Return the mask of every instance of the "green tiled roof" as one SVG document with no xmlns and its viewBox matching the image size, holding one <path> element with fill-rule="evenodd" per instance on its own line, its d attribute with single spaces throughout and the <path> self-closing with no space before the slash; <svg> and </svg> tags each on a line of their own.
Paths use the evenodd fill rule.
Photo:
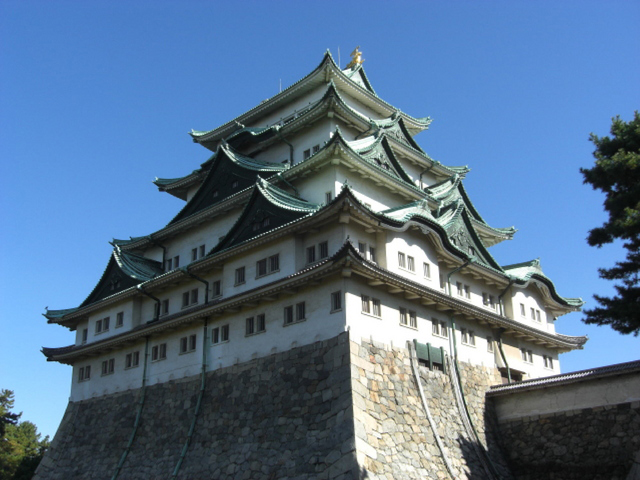
<svg viewBox="0 0 640 480">
<path fill-rule="evenodd" d="M 522 284 L 528 283 L 531 279 L 535 278 L 546 284 L 554 298 L 560 303 L 571 307 L 578 308 L 586 303 L 580 298 L 573 298 L 561 297 L 557 292 L 555 286 L 551 280 L 545 276 L 542 270 L 539 259 L 535 259 L 531 261 L 508 265 L 503 267 L 504 271 L 513 279 Z"/>
<path fill-rule="evenodd" d="M 53 310 L 49 310 L 47 306 L 45 313 L 42 315 L 44 316 L 49 320 L 53 321 L 54 320 L 59 319 L 66 315 L 74 312 L 78 310 L 78 307 L 67 309 Z"/>
</svg>

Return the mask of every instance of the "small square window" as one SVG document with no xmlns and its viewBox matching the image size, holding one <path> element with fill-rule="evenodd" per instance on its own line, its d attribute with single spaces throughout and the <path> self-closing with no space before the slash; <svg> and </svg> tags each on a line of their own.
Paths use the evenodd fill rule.
<svg viewBox="0 0 640 480">
<path fill-rule="evenodd" d="M 316 259 L 316 249 L 315 245 L 311 246 L 306 249 L 306 256 L 307 264 L 315 263 Z"/>
<path fill-rule="evenodd" d="M 471 297 L 471 290 L 470 286 L 465 284 L 464 287 L 465 294 L 465 298 L 470 299 Z"/>
<path fill-rule="evenodd" d="M 166 262 L 166 271 L 171 271 L 173 267 L 172 268 L 173 262 L 173 260 L 171 259 L 167 259 Z"/>
<path fill-rule="evenodd" d="M 97 320 L 95 326 L 95 333 L 98 334 L 102 332 L 102 320 L 100 319 L 101 320 Z"/>
<path fill-rule="evenodd" d="M 440 324 L 440 335 L 446 338 L 448 338 L 448 329 L 447 324 L 443 321 L 441 321 Z"/>
<path fill-rule="evenodd" d="M 182 337 L 180 340 L 180 354 L 186 353 L 188 350 L 188 337 Z"/>
<path fill-rule="evenodd" d="M 305 160 L 309 158 L 310 158 L 311 154 L 311 150 L 309 149 L 307 149 L 303 151 L 303 159 Z"/>
<path fill-rule="evenodd" d="M 179 256 L 175 256 L 173 259 L 173 266 L 175 269 L 179 268 L 180 264 L 180 258 Z"/>
<path fill-rule="evenodd" d="M 439 321 L 437 319 L 433 319 L 432 322 L 432 334 L 435 335 L 440 335 Z"/>
<path fill-rule="evenodd" d="M 215 296 L 220 296 L 221 294 L 221 281 L 219 280 L 217 280 L 212 283 L 212 294 L 215 298 Z"/>
<path fill-rule="evenodd" d="M 359 242 L 358 245 L 358 250 L 361 255 L 366 256 L 366 250 L 367 252 L 366 245 L 366 244 L 362 242 Z"/>
<path fill-rule="evenodd" d="M 313 146 L 313 154 L 317 153 L 320 149 L 320 145 L 317 145 Z"/>
<path fill-rule="evenodd" d="M 525 316 L 525 305 L 522 303 L 520 303 L 520 312 L 521 316 Z"/>
<path fill-rule="evenodd" d="M 331 294 L 331 312 L 333 312 L 338 311 L 342 309 L 342 296 L 341 291 L 336 291 Z"/>
<path fill-rule="evenodd" d="M 205 256 L 205 245 L 201 245 L 199 248 L 199 254 L 201 258 Z"/>
<path fill-rule="evenodd" d="M 536 320 L 537 322 L 541 322 L 542 321 L 541 318 L 541 312 L 540 310 L 536 310 Z"/>
<path fill-rule="evenodd" d="M 190 298 L 190 292 L 184 292 L 182 296 L 182 307 L 184 308 L 188 306 L 189 306 Z"/>
<path fill-rule="evenodd" d="M 398 252 L 398 266 L 401 268 L 406 268 L 406 257 L 404 253 L 400 252 Z"/>
<path fill-rule="evenodd" d="M 407 262 L 408 270 L 412 272 L 415 272 L 415 262 L 414 257 L 410 256 L 407 257 Z"/>
<path fill-rule="evenodd" d="M 400 324 L 403 325 L 407 325 L 408 322 L 407 317 L 407 312 L 405 308 L 399 308 L 400 320 Z"/>
<path fill-rule="evenodd" d="M 376 261 L 376 252 L 375 247 L 371 247 L 370 245 L 369 250 L 369 259 L 370 261 L 375 263 Z"/>
<path fill-rule="evenodd" d="M 262 259 L 257 262 L 256 267 L 256 276 L 258 277 L 263 276 L 267 274 L 267 259 Z"/>
<path fill-rule="evenodd" d="M 197 289 L 193 289 L 191 292 L 191 304 L 197 304 L 198 302 L 198 294 L 199 290 Z"/>
<path fill-rule="evenodd" d="M 116 316 L 116 322 L 115 326 L 116 328 L 121 327 L 123 326 L 124 318 L 124 313 L 122 312 L 118 312 Z"/>
<path fill-rule="evenodd" d="M 362 312 L 367 314 L 371 313 L 370 302 L 370 297 L 366 295 L 361 295 Z"/>
<path fill-rule="evenodd" d="M 269 259 L 269 273 L 279 271 L 279 254 L 275 254 L 277 255 L 270 256 Z"/>
<path fill-rule="evenodd" d="M 162 301 L 162 314 L 165 315 L 169 313 L 169 299 L 166 299 Z"/>
<path fill-rule="evenodd" d="M 85 327 L 82 331 L 82 344 L 83 344 L 87 343 L 88 337 L 88 329 L 86 328 Z"/>
<path fill-rule="evenodd" d="M 244 266 L 236 269 L 235 274 L 235 285 L 245 284 L 245 268 Z"/>
<path fill-rule="evenodd" d="M 284 321 L 285 325 L 293 323 L 294 319 L 293 314 L 293 306 L 286 306 L 284 309 Z"/>
<path fill-rule="evenodd" d="M 463 284 L 460 282 L 456 282 L 457 292 L 458 296 L 463 296 Z"/>
<path fill-rule="evenodd" d="M 381 317 L 381 303 L 379 299 L 373 298 L 372 299 L 372 315 L 376 316 L 377 317 Z"/>
<path fill-rule="evenodd" d="M 325 241 L 319 243 L 319 253 L 320 259 L 323 259 L 328 257 L 328 243 L 329 242 Z"/>
<path fill-rule="evenodd" d="M 530 315 L 532 320 L 535 320 L 536 318 L 535 314 L 535 310 L 534 308 L 530 308 Z"/>
<path fill-rule="evenodd" d="M 197 248 L 193 248 L 191 252 L 191 260 L 192 262 L 197 260 L 198 256 L 198 250 Z"/>
<path fill-rule="evenodd" d="M 296 320 L 299 321 L 304 320 L 306 317 L 305 306 L 305 302 L 301 302 L 296 304 Z"/>
<path fill-rule="evenodd" d="M 412 328 L 417 328 L 417 316 L 416 312 L 412 311 L 409 311 L 409 326 L 414 327 Z"/>
<path fill-rule="evenodd" d="M 332 192 L 326 192 L 325 195 L 325 204 L 329 204 L 333 199 L 333 195 Z"/>
<path fill-rule="evenodd" d="M 494 353 L 494 349 L 493 338 L 490 336 L 488 336 L 487 339 L 487 351 L 491 353 Z"/>
<path fill-rule="evenodd" d="M 424 278 L 430 279 L 431 277 L 431 273 L 430 264 L 425 262 L 424 264 L 423 262 L 423 272 Z"/>
<path fill-rule="evenodd" d="M 256 316 L 256 332 L 262 332 L 266 331 L 266 319 L 265 314 L 260 314 Z"/>
<path fill-rule="evenodd" d="M 253 317 L 248 317 L 250 318 L 246 318 L 246 335 L 250 335 L 254 333 L 255 331 L 255 318 Z"/>
</svg>

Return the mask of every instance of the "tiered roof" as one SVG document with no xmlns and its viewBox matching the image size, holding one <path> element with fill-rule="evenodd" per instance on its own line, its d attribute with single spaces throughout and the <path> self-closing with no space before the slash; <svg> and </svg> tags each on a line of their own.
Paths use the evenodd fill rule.
<svg viewBox="0 0 640 480">
<path fill-rule="evenodd" d="M 430 119 L 410 117 L 381 100 L 375 93 L 361 66 L 340 71 L 328 52 L 318 67 L 304 78 L 279 94 L 218 128 L 204 132 L 192 132 L 193 140 L 216 152 L 200 168 L 183 177 L 171 179 L 155 179 L 158 188 L 186 200 L 188 191 L 200 183 L 198 190 L 166 227 L 150 235 L 123 240 L 113 240 L 114 251 L 98 284 L 78 308 L 47 311 L 45 315 L 50 321 L 74 328 L 73 322 L 116 295 L 136 295 L 135 288 L 168 285 L 186 273 L 179 271 L 163 273 L 163 265 L 135 253 L 210 217 L 240 207 L 242 211 L 234 225 L 205 258 L 189 265 L 189 269 L 204 269 L 260 242 L 327 222 L 346 211 L 355 211 L 362 221 L 374 227 L 400 231 L 416 226 L 431 238 L 441 255 L 455 263 L 464 263 L 479 275 L 488 275 L 494 284 L 506 286 L 514 283 L 522 287 L 533 281 L 555 311 L 562 313 L 577 309 L 583 304 L 582 299 L 564 298 L 558 295 L 552 282 L 543 274 L 536 261 L 501 267 L 486 248 L 514 235 L 515 228 L 496 229 L 489 226 L 471 203 L 461 181 L 470 170 L 466 167 L 447 167 L 432 159 L 413 140 L 412 135 L 429 127 Z M 376 213 L 358 200 L 348 184 L 328 206 L 317 205 L 300 198 L 290 182 L 326 164 L 338 161 L 365 173 L 367 177 L 409 201 L 403 205 Z M 330 140 L 308 159 L 295 165 L 262 161 L 239 152 L 236 148 L 261 150 L 271 142 L 281 141 L 282 133 L 291 133 L 331 113 L 356 126 L 366 137 L 349 142 L 338 128 Z M 274 125 L 245 127 L 322 84 L 327 84 L 327 90 L 321 99 Z M 406 159 L 427 168 L 443 181 L 424 188 L 416 184 L 401 164 Z M 344 101 L 343 92 L 380 115 L 382 119 L 372 119 L 356 111 Z M 366 274 L 380 276 L 407 284 L 407 280 L 364 261 Z M 474 315 L 492 315 L 492 322 L 508 322 L 511 328 L 524 328 L 507 319 L 467 305 Z M 562 343 L 555 335 L 537 332 L 554 338 L 552 345 L 582 345 L 582 337 L 563 337 Z M 425 295 L 436 296 L 439 302 L 456 302 L 438 291 L 419 286 Z M 332 261 L 355 254 L 346 245 Z M 294 275 L 298 279 L 306 270 Z"/>
</svg>

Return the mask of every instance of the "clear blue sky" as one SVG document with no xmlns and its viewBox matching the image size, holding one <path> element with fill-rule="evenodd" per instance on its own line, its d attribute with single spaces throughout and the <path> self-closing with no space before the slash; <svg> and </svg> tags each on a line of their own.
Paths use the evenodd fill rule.
<svg viewBox="0 0 640 480">
<path fill-rule="evenodd" d="M 0 1 L 0 147 L 2 230 L 0 387 L 15 390 L 17 408 L 45 434 L 54 434 L 67 404 L 71 367 L 46 362 L 39 349 L 72 344 L 74 334 L 59 326 L 48 325 L 41 315 L 46 305 L 53 309 L 77 306 L 97 283 L 110 255 L 109 239 L 148 234 L 164 226 L 180 207 L 181 201 L 156 191 L 151 179 L 185 175 L 206 159 L 209 153 L 189 140 L 187 131 L 212 129 L 278 92 L 280 79 L 284 88 L 316 68 L 327 48 L 345 64 L 348 53 L 359 44 L 364 54 L 366 71 L 380 97 L 413 116 L 432 116 L 433 126 L 416 139 L 432 157 L 448 165 L 469 165 L 472 169 L 465 184 L 479 211 L 492 226 L 519 228 L 514 240 L 491 248 L 499 263 L 508 264 L 540 257 L 544 271 L 553 280 L 562 296 L 581 296 L 593 306 L 592 294 L 610 294 L 613 286 L 597 277 L 597 269 L 623 257 L 619 244 L 597 250 L 586 245 L 587 230 L 603 223 L 602 196 L 583 184 L 579 167 L 593 164 L 588 133 L 608 134 L 611 118 L 618 114 L 628 121 L 640 106 L 640 3 L 611 1 L 467 2 L 348 2 L 44 1 Z M 558 332 L 591 337 L 584 350 L 565 354 L 561 360 L 564 372 L 637 359 L 640 339 L 621 336 L 608 328 L 583 325 L 579 312 L 559 318 Z"/>
</svg>

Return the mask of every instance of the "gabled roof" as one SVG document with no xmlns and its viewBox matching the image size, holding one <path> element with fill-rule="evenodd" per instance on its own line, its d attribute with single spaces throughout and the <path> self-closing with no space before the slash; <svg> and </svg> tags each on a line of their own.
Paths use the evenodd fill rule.
<svg viewBox="0 0 640 480">
<path fill-rule="evenodd" d="M 346 74 L 337 66 L 328 50 L 322 61 L 311 73 L 273 97 L 264 101 L 250 110 L 221 126 L 209 131 L 194 131 L 190 133 L 195 142 L 201 143 L 208 142 L 214 142 L 227 137 L 232 133 L 246 125 L 258 122 L 260 118 L 307 92 L 332 79 L 336 82 L 337 87 L 342 90 L 348 90 L 350 95 L 376 112 L 383 117 L 387 117 L 399 110 L 382 100 L 374 93 L 367 79 L 365 86 L 361 85 Z M 405 118 L 408 127 L 416 133 L 427 128 L 431 119 L 415 118 L 401 112 L 400 114 Z"/>
<path fill-rule="evenodd" d="M 158 276 L 163 273 L 163 267 L 161 263 L 132 253 L 123 251 L 116 244 L 103 274 L 94 289 L 78 307 L 64 310 L 47 310 L 44 316 L 51 322 L 88 305 L 92 304 L 110 296 Z"/>
<path fill-rule="evenodd" d="M 380 120 L 376 120 L 372 119 L 371 122 L 380 133 L 383 132 L 399 141 L 408 145 L 419 152 L 426 155 L 426 154 L 413 138 L 406 127 L 404 120 L 399 113 L 394 113 L 391 117 Z M 428 124 L 430 124 L 432 120 L 428 119 Z"/>
<path fill-rule="evenodd" d="M 203 168 L 199 168 L 187 175 L 182 177 L 168 179 L 166 178 L 156 178 L 153 182 L 158 188 L 159 191 L 163 191 L 183 200 L 187 199 L 188 190 L 199 181 L 201 181 L 204 174 Z"/>
<path fill-rule="evenodd" d="M 365 72 L 363 65 L 359 64 L 352 68 L 345 69 L 341 71 L 353 81 L 358 84 L 370 91 L 373 94 L 377 96 Z"/>
<path fill-rule="evenodd" d="M 293 196 L 262 179 L 257 177 L 253 192 L 241 215 L 222 240 L 212 249 L 211 253 L 216 253 L 277 228 L 303 217 L 314 213 L 319 210 L 321 206 Z"/>
<path fill-rule="evenodd" d="M 563 306 L 570 307 L 574 310 L 578 310 L 585 302 L 580 298 L 573 298 L 561 297 L 557 292 L 554 284 L 543 272 L 538 258 L 530 261 L 504 266 L 503 269 L 511 278 L 515 280 L 517 285 L 524 286 L 528 285 L 532 280 L 540 282 L 547 288 L 542 290 L 543 294 L 548 292 L 548 296 Z"/>
<path fill-rule="evenodd" d="M 415 187 L 413 181 L 404 169 L 396 157 L 393 151 L 390 147 L 385 134 L 375 137 L 368 137 L 364 139 L 348 142 L 348 145 L 364 159 L 372 163 L 385 170 L 390 174 L 395 176 Z"/>
<path fill-rule="evenodd" d="M 249 187 L 256 181 L 256 177 L 269 177 L 286 169 L 286 165 L 262 161 L 241 155 L 225 144 L 221 144 L 213 158 L 212 164 L 202 184 L 196 193 L 176 216 L 168 224 L 174 224 L 225 199 L 231 195 Z"/>
</svg>

